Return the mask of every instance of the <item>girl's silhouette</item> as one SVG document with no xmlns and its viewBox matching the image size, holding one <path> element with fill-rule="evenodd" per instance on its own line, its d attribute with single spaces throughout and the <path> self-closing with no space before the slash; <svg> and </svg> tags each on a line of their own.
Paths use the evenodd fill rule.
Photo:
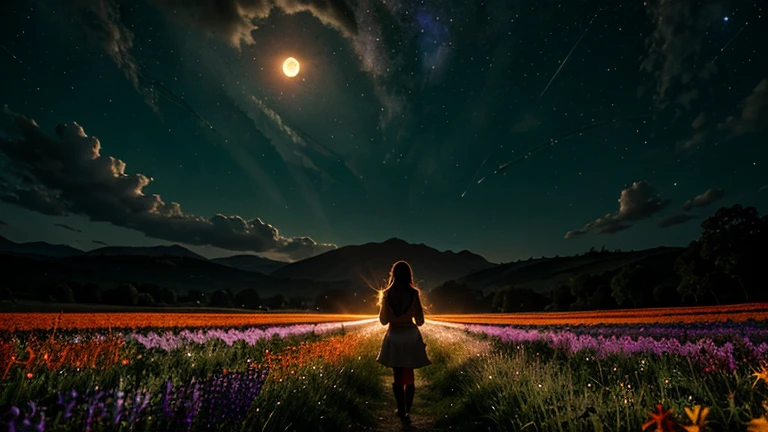
<svg viewBox="0 0 768 432">
<path fill-rule="evenodd" d="M 418 327 L 424 325 L 424 314 L 418 290 L 414 284 L 412 270 L 406 261 L 398 261 L 392 266 L 387 287 L 380 295 L 379 301 L 380 309 L 379 319 L 382 325 L 389 325 L 377 361 L 385 366 L 393 368 L 394 376 L 393 390 L 397 404 L 397 415 L 403 421 L 410 422 L 410 413 L 415 391 L 414 380 L 414 369 L 432 364 L 426 354 L 425 345 Z"/>
</svg>

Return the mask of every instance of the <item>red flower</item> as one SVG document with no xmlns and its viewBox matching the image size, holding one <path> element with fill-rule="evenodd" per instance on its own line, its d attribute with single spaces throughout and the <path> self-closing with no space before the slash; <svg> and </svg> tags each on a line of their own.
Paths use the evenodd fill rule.
<svg viewBox="0 0 768 432">
<path fill-rule="evenodd" d="M 675 427 L 671 418 L 672 410 L 664 410 L 662 404 L 656 404 L 655 406 L 656 412 L 650 412 L 651 420 L 642 425 L 642 430 L 644 431 L 650 427 L 655 426 L 654 432 L 675 432 Z"/>
</svg>

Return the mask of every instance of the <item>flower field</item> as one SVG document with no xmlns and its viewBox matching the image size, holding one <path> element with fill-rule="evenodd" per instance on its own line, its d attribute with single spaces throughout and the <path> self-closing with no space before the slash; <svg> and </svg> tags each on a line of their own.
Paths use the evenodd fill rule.
<svg viewBox="0 0 768 432">
<path fill-rule="evenodd" d="M 96 313 L 92 324 L 83 316 L 32 314 L 29 321 L 9 326 L 6 314 L 0 334 L 0 431 L 191 431 L 392 430 L 391 372 L 374 361 L 385 329 L 372 317 L 348 316 L 333 321 L 316 315 L 211 315 L 168 314 L 164 318 L 137 314 L 116 314 L 109 327 L 95 325 L 105 319 Z M 624 311 L 606 312 L 603 317 L 631 317 L 622 323 L 577 322 L 573 314 L 523 314 L 532 318 L 528 325 L 510 325 L 503 320 L 518 320 L 521 315 L 469 316 L 431 316 L 422 330 L 432 365 L 417 372 L 418 395 L 414 415 L 420 430 L 579 431 L 768 431 L 768 322 L 762 320 L 762 306 L 730 306 L 716 319 L 714 310 L 637 311 L 637 318 Z"/>
<path fill-rule="evenodd" d="M 441 326 L 478 335 L 492 344 L 490 349 L 445 373 L 454 388 L 459 381 L 456 404 L 463 414 L 488 419 L 488 426 L 495 430 L 521 430 L 535 426 L 537 430 L 602 431 L 767 431 L 768 383 L 768 324 L 762 321 L 732 322 L 586 326 L 510 326 L 440 323 Z"/>
<path fill-rule="evenodd" d="M 370 320 L 355 321 L 261 327 L 166 329 L 95 329 L 73 330 L 54 328 L 47 330 L 3 332 L 0 344 L 0 400 L 1 430 L 21 431 L 98 430 L 237 430 L 248 425 L 259 424 L 261 430 L 283 430 L 292 423 L 295 430 L 305 430 L 312 424 L 324 430 L 348 430 L 350 425 L 370 422 L 361 406 L 359 415 L 336 410 L 338 406 L 362 405 L 356 392 L 378 393 L 378 373 L 371 359 L 358 355 L 363 351 L 371 351 L 372 335 L 361 327 L 371 329 Z M 289 421 L 299 410 L 307 415 L 304 422 Z"/>
<path fill-rule="evenodd" d="M 0 331 L 21 331 L 57 329 L 79 329 L 130 328 L 193 328 L 214 327 L 221 328 L 251 326 L 282 325 L 354 321 L 373 317 L 366 315 L 286 313 L 274 314 L 238 314 L 216 313 L 68 313 L 64 314 L 54 313 L 0 313 Z"/>
</svg>

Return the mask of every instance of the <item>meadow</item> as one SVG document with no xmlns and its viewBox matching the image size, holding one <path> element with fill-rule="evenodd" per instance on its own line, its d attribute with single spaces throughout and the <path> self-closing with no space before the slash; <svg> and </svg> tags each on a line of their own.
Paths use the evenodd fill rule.
<svg viewBox="0 0 768 432">
<path fill-rule="evenodd" d="M 306 315 L 302 317 L 271 315 L 201 317 L 164 315 L 156 317 L 126 314 L 111 320 L 120 326 L 97 325 L 103 317 L 59 316 L 0 317 L 0 431 L 194 431 L 207 430 L 256 431 L 353 430 L 377 431 L 400 430 L 389 391 L 390 372 L 374 361 L 385 330 L 373 317 Z M 678 316 L 708 317 L 673 322 L 648 313 L 642 323 L 631 320 L 595 325 L 542 323 L 543 314 L 536 314 L 537 325 L 510 324 L 500 316 L 432 316 L 422 330 L 433 365 L 417 371 L 417 394 L 411 430 L 548 431 L 768 431 L 768 368 L 768 330 L 759 307 L 734 307 L 727 319 L 712 318 L 712 311 L 678 310 Z M 507 315 L 507 321 L 520 319 L 518 315 Z"/>
</svg>

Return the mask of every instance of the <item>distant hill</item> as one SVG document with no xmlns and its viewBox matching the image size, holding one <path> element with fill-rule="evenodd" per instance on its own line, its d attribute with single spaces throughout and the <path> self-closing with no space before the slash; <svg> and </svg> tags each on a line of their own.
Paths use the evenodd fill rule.
<svg viewBox="0 0 768 432">
<path fill-rule="evenodd" d="M 283 267 L 289 263 L 286 262 L 273 260 L 253 255 L 243 254 L 209 260 L 215 263 L 229 267 L 251 272 L 256 272 L 264 274 L 269 274 L 278 269 Z"/>
<path fill-rule="evenodd" d="M 626 265 L 643 261 L 652 261 L 656 266 L 660 262 L 672 262 L 682 252 L 682 248 L 659 247 L 640 251 L 595 253 L 577 256 L 533 259 L 504 264 L 457 278 L 457 282 L 466 284 L 470 288 L 480 290 L 486 293 L 508 286 L 513 286 L 517 288 L 528 288 L 538 292 L 549 292 L 559 284 L 567 282 L 568 279 L 581 273 L 599 274 L 618 269 Z"/>
<path fill-rule="evenodd" d="M 163 257 L 190 258 L 207 262 L 207 258 L 195 253 L 184 247 L 179 245 L 171 245 L 169 246 L 135 247 L 125 246 L 108 246 L 92 250 L 86 253 L 91 256 L 134 256 Z"/>
<path fill-rule="evenodd" d="M 30 287 L 71 281 L 80 282 L 95 282 L 105 289 L 126 283 L 144 284 L 150 283 L 184 292 L 194 289 L 209 293 L 219 289 L 229 289 L 235 293 L 247 288 L 254 288 L 263 296 L 281 293 L 289 297 L 312 298 L 326 289 L 339 288 L 340 284 L 328 283 L 316 283 L 305 280 L 291 280 L 273 277 L 254 272 L 245 271 L 194 258 L 165 256 L 159 257 L 136 255 L 84 255 L 59 259 L 16 255 L 0 255 L 0 260 L 4 265 L 4 282 L 15 291 L 23 293 L 26 287 Z"/>
<path fill-rule="evenodd" d="M 0 236 L 0 253 L 11 255 L 21 255 L 60 258 L 84 255 L 83 251 L 67 245 L 56 245 L 44 242 L 39 242 L 17 243 Z"/>
<path fill-rule="evenodd" d="M 442 252 L 423 244 L 411 244 L 399 239 L 394 238 L 381 243 L 369 243 L 357 246 L 346 246 L 294 263 L 289 264 L 272 272 L 272 276 L 278 277 L 307 279 L 317 281 L 348 281 L 353 289 L 362 291 L 366 290 L 366 280 L 377 286 L 382 285 L 385 281 L 392 264 L 399 260 L 406 260 L 413 266 L 416 280 L 420 287 L 427 289 L 435 287 L 449 280 L 456 279 L 471 273 L 492 268 L 496 266 L 484 258 L 465 250 L 457 253 L 450 251 Z"/>
</svg>

